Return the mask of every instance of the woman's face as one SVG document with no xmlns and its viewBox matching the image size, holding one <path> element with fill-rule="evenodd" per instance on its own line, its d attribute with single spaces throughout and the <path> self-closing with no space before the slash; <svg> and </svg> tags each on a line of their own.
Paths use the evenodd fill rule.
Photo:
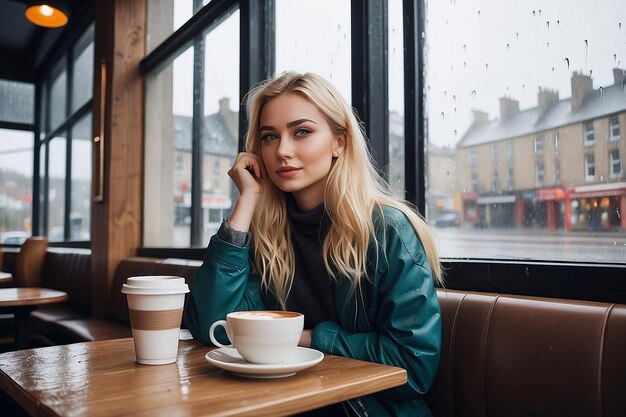
<svg viewBox="0 0 626 417">
<path fill-rule="evenodd" d="M 304 97 L 295 93 L 285 93 L 267 102 L 264 106 L 260 116 L 260 141 L 261 156 L 270 180 L 283 191 L 293 193 L 299 208 L 304 211 L 309 210 L 322 203 L 325 185 L 334 157 L 343 151 L 344 140 L 334 136 L 324 115 Z"/>
</svg>

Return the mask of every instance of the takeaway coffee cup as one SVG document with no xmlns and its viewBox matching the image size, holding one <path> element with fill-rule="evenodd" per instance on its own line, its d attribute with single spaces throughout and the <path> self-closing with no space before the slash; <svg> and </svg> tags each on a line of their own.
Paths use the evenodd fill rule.
<svg viewBox="0 0 626 417">
<path fill-rule="evenodd" d="M 172 276 L 137 276 L 128 278 L 121 291 L 127 296 L 132 331 L 137 362 L 142 364 L 155 365 L 171 363 L 176 361 L 178 348 L 178 343 L 185 295 L 189 290 L 184 278 Z"/>
<path fill-rule="evenodd" d="M 217 347 L 234 347 L 247 362 L 259 364 L 271 364 L 284 362 L 295 352 L 304 326 L 304 317 L 301 313 L 286 311 L 241 311 L 227 314 L 226 319 L 217 321 L 211 325 L 209 332 L 210 339 Z M 223 326 L 232 345 L 224 345 L 217 341 L 214 335 L 214 331 L 219 326 Z"/>
</svg>

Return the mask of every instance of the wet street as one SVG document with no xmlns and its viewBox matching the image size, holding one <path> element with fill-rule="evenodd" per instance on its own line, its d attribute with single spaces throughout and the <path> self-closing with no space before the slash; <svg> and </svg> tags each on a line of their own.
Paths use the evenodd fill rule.
<svg viewBox="0 0 626 417">
<path fill-rule="evenodd" d="M 441 258 L 470 258 L 511 260 L 512 259 L 526 260 L 561 261 L 612 263 L 626 263 L 626 233 L 620 232 L 574 232 L 535 230 L 499 230 L 477 229 L 433 228 L 439 244 L 438 248 Z"/>
</svg>

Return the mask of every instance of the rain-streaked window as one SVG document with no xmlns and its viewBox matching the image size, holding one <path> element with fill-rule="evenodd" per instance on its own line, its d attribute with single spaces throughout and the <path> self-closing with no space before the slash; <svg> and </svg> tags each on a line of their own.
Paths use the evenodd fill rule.
<svg viewBox="0 0 626 417">
<path fill-rule="evenodd" d="M 436 228 L 442 258 L 519 259 L 623 263 L 626 256 L 626 220 L 622 214 L 626 208 L 626 177 L 623 171 L 626 142 L 621 134 L 626 126 L 626 5 L 620 0 L 600 0 L 592 2 L 546 1 L 503 2 L 498 0 L 426 1 L 425 97 L 427 112 L 428 149 L 446 149 L 451 156 L 444 162 L 457 176 L 455 189 L 444 189 L 432 179 L 434 155 L 428 154 L 429 176 L 426 187 L 428 221 Z M 452 211 L 460 219 L 459 226 L 440 227 L 437 218 L 449 216 Z"/>
<path fill-rule="evenodd" d="M 144 244 L 149 247 L 177 247 L 206 246 L 210 237 L 217 231 L 223 219 L 229 217 L 237 193 L 226 172 L 234 161 L 238 151 L 239 127 L 239 53 L 240 13 L 238 9 L 227 12 L 213 25 L 196 38 L 192 45 L 164 64 L 160 70 L 146 75 L 145 166 L 144 222 L 155 227 L 144 228 Z M 171 15 L 161 15 L 162 25 L 170 27 Z M 151 33 L 161 27 L 154 22 Z M 194 2 L 194 7 L 202 7 L 202 2 Z"/>
</svg>

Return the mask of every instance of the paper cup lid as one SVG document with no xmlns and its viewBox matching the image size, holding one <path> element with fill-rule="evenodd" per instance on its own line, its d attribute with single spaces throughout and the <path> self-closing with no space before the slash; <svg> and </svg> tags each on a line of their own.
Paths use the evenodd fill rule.
<svg viewBox="0 0 626 417">
<path fill-rule="evenodd" d="M 123 286 L 121 292 L 127 294 L 157 295 L 161 294 L 165 295 L 172 294 L 187 293 L 189 290 L 184 278 L 175 276 L 137 276 L 135 277 L 129 277 Z"/>
</svg>

